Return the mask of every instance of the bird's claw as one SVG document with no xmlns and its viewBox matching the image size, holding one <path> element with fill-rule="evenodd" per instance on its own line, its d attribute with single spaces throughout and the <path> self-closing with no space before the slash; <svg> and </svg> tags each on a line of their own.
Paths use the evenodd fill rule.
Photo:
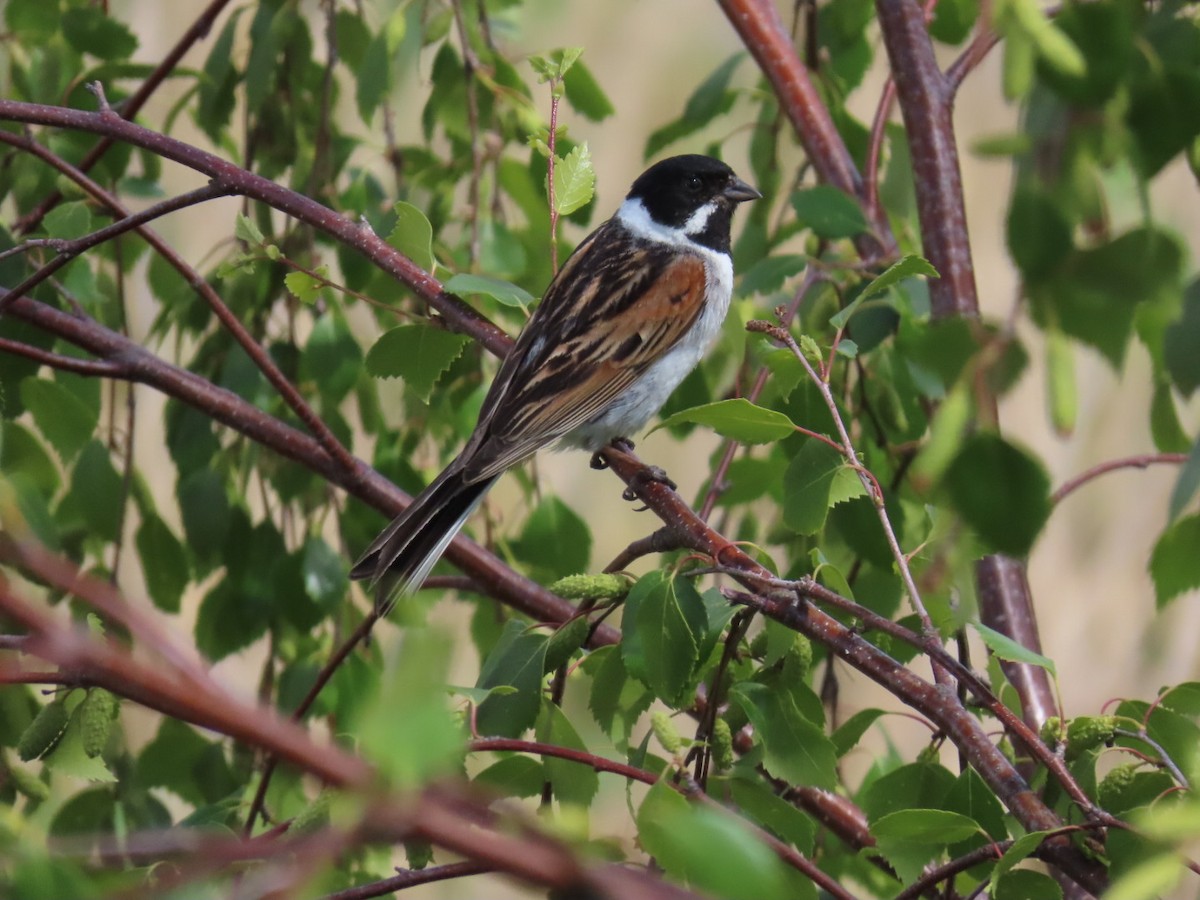
<svg viewBox="0 0 1200 900">
<path fill-rule="evenodd" d="M 632 501 L 637 500 L 640 489 L 648 483 L 660 483 L 672 490 L 676 489 L 677 485 L 667 474 L 663 469 L 657 466 L 647 465 L 637 472 L 630 483 L 622 494 L 623 500 Z"/>
</svg>

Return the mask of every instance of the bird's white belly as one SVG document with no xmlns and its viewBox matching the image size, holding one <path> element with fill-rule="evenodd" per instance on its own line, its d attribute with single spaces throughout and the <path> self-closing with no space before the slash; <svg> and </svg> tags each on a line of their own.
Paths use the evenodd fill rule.
<svg viewBox="0 0 1200 900">
<path fill-rule="evenodd" d="M 599 414 L 588 422 L 576 428 L 562 439 L 561 446 L 596 451 L 618 437 L 630 437 L 639 432 L 664 404 L 670 395 L 695 367 L 709 349 L 719 333 L 728 310 L 732 291 L 732 263 L 727 255 L 710 252 L 705 254 L 705 265 L 708 288 L 704 309 L 693 327 L 665 354 L 648 368 L 643 375 L 628 387 Z"/>
</svg>

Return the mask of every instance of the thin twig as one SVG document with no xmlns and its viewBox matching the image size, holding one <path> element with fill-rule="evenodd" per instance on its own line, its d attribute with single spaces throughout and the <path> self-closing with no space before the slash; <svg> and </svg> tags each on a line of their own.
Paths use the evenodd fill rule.
<svg viewBox="0 0 1200 900">
<path fill-rule="evenodd" d="M 1156 454 L 1145 454 L 1111 460 L 1098 464 L 1064 483 L 1051 494 L 1050 501 L 1052 505 L 1056 505 L 1083 485 L 1105 474 L 1125 468 L 1133 468 L 1144 469 L 1157 464 L 1169 464 L 1178 465 L 1186 462 L 1189 455 L 1180 453 L 1160 453 Z"/>
</svg>

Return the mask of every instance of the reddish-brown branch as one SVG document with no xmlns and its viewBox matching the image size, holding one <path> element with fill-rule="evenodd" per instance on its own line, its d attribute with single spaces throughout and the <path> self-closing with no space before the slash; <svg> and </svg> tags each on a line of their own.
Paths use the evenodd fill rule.
<svg viewBox="0 0 1200 900">
<path fill-rule="evenodd" d="M 1169 464 L 1180 465 L 1187 461 L 1187 454 L 1175 453 L 1161 453 L 1139 455 L 1106 461 L 1091 468 L 1064 483 L 1052 493 L 1050 500 L 1055 506 L 1073 492 L 1087 483 L 1105 474 L 1125 468 L 1133 468 L 1144 469 L 1157 464 Z"/>
<path fill-rule="evenodd" d="M 348 471 L 353 468 L 354 460 L 326 424 L 308 404 L 279 368 L 273 359 L 249 333 L 208 282 L 173 249 L 154 232 L 140 224 L 139 217 L 129 214 L 114 196 L 60 157 L 30 139 L 0 131 L 0 141 L 16 146 L 42 160 L 74 181 L 90 195 L 123 220 L 111 226 L 118 234 L 131 229 L 149 244 L 205 301 L 221 323 L 227 329 L 272 386 L 332 457 Z M 19 286 L 0 299 L 0 313 L 7 303 L 28 289 Z M 222 195 L 231 191 L 214 181 L 209 187 L 199 191 Z"/>
<path fill-rule="evenodd" d="M 318 744 L 303 728 L 268 707 L 248 703 L 222 689 L 208 673 L 182 673 L 167 663 L 141 661 L 112 642 L 95 638 L 66 618 L 19 596 L 0 577 L 0 612 L 29 631 L 28 652 L 128 699 L 185 722 L 207 728 L 276 755 L 330 785 L 359 793 L 367 802 L 355 840 L 393 842 L 410 838 L 425 840 L 522 879 L 566 891 L 585 892 L 643 900 L 693 896 L 640 873 L 611 866 L 586 866 L 570 849 L 548 837 L 527 829 L 519 834 L 481 824 L 502 820 L 480 800 L 450 786 L 428 787 L 411 796 L 401 797 L 380 789 L 370 765 L 333 744 Z M 129 607 L 126 625 L 140 616 Z"/>
<path fill-rule="evenodd" d="M 904 122 L 912 160 L 924 257 L 939 271 L 940 278 L 929 283 L 933 315 L 938 318 L 954 315 L 978 316 L 978 303 L 952 116 L 954 99 L 948 81 L 938 67 L 921 7 L 913 0 L 876 0 L 876 7 Z"/>
<path fill-rule="evenodd" d="M 588 766 L 594 770 L 616 774 L 649 785 L 655 784 L 660 778 L 652 772 L 606 759 L 587 752 L 550 744 L 512 739 L 489 738 L 472 741 L 468 748 L 473 751 L 499 751 L 522 752 L 565 759 Z M 841 900 L 853 900 L 852 896 L 834 880 L 796 850 L 757 826 L 743 820 L 743 824 L 750 829 L 786 863 L 803 874 L 830 895 Z M 729 814 L 727 810 L 711 798 L 693 781 L 671 785 L 694 801 Z"/>
<path fill-rule="evenodd" d="M 959 703 L 952 691 L 928 683 L 820 609 L 791 597 L 755 595 L 758 611 L 802 633 L 828 648 L 833 654 L 889 690 L 911 708 L 926 716 L 948 736 L 1012 813 L 1028 830 L 1053 830 L 1063 823 L 1046 807 L 1004 755 L 991 743 L 978 720 Z M 604 460 L 677 535 L 684 545 L 713 557 L 754 590 L 765 581 L 772 582 L 775 577 L 698 518 L 667 485 L 636 476 L 641 464 L 621 451 L 611 447 L 603 451 Z M 1103 870 L 1064 842 L 1049 850 L 1070 876 L 1090 889 L 1098 890 L 1104 881 Z M 923 650 L 951 669 L 961 681 L 966 670 L 940 647 L 923 640 Z M 815 597 L 832 594 L 809 580 L 804 587 Z M 1070 777 L 1059 764 L 1056 775 L 1072 784 Z M 989 693 L 977 677 L 971 687 Z M 1017 728 L 1024 725 L 1012 715 Z"/>
<path fill-rule="evenodd" d="M 495 870 L 478 862 L 458 862 L 416 870 L 406 870 L 394 876 L 372 883 L 327 894 L 322 900 L 366 900 L 391 894 L 415 886 L 488 873 Z"/>
<path fill-rule="evenodd" d="M 985 844 L 961 856 L 926 871 L 916 880 L 895 896 L 894 900 L 914 900 L 932 891 L 943 881 L 948 881 L 958 874 L 985 862 L 999 860 L 1012 844 L 1011 840 Z"/>
<path fill-rule="evenodd" d="M 129 214 L 117 207 L 112 210 L 122 217 L 107 226 L 75 239 L 56 239 L 49 246 L 57 253 L 54 257 L 8 291 L 0 300 L 0 316 L 14 299 L 24 296 L 82 253 L 91 248 L 127 233 L 135 231 L 144 235 L 144 224 L 163 216 L 228 194 L 229 190 L 218 183 L 212 183 L 160 202 L 136 214 Z M 5 142 L 21 145 L 9 135 L 4 134 Z M 28 149 L 32 142 L 23 142 L 23 149 Z"/>
<path fill-rule="evenodd" d="M 91 377 L 119 378 L 123 372 L 122 366 L 111 362 L 82 359 L 52 352 L 45 349 L 0 337 L 0 352 L 23 357 L 59 370 Z"/>
<path fill-rule="evenodd" d="M 378 618 L 377 611 L 372 609 L 354 631 L 326 661 L 306 694 L 291 714 L 292 721 L 301 721 L 321 692 L 353 649 L 369 635 Z M 259 783 L 249 809 L 242 832 L 248 836 L 252 833 L 255 824 L 264 807 L 266 795 L 279 761 L 278 757 L 272 756 L 265 761 Z"/>
<path fill-rule="evenodd" d="M 182 58 L 191 47 L 207 35 L 216 19 L 231 0 L 212 0 L 138 88 L 118 106 L 122 117 L 131 121 L 158 88 L 171 75 Z M 20 220 L 16 226 L 17 233 L 24 234 L 37 228 L 45 215 L 61 201 L 62 195 L 57 190 L 47 197 L 32 211 Z M 99 161 L 115 142 L 112 138 L 104 137 L 91 148 L 77 166 L 80 171 L 86 173 Z"/>
<path fill-rule="evenodd" d="M 479 738 L 471 741 L 468 746 L 469 752 L 519 752 L 565 759 L 588 767 L 596 771 L 614 774 L 649 785 L 656 783 L 659 777 L 651 772 L 637 767 L 607 759 L 588 752 L 542 742 L 503 738 Z"/>
<path fill-rule="evenodd" d="M 1041 653 L 1041 643 L 1025 567 L 1022 563 L 1004 556 L 992 555 L 977 562 L 976 572 L 980 618 L 992 627 L 1034 652 Z M 1048 719 L 1059 714 L 1055 690 L 1045 667 L 1000 660 L 1001 669 L 1020 697 L 1022 719 L 1036 734 Z"/>
<path fill-rule="evenodd" d="M 227 185 L 239 195 L 265 203 L 328 234 L 364 255 L 379 268 L 397 278 L 429 303 L 442 317 L 451 329 L 470 336 L 491 352 L 503 356 L 512 341 L 503 331 L 458 298 L 443 291 L 441 283 L 370 230 L 315 201 L 192 145 L 126 121 L 110 110 L 94 112 L 0 99 L 0 120 L 76 130 L 103 135 L 144 149 L 185 166 Z"/>
<path fill-rule="evenodd" d="M 773 0 L 718 0 L 720 6 L 764 73 L 812 164 L 822 180 L 861 200 L 863 196 L 862 179 L 807 69 L 798 57 L 790 36 L 780 17 Z M 886 218 L 876 210 L 876 214 L 868 218 L 873 232 L 857 240 L 857 247 L 864 260 L 874 261 L 896 254 L 896 242 Z"/>
<path fill-rule="evenodd" d="M 9 313 L 48 331 L 104 360 L 120 366 L 122 378 L 148 385 L 199 410 L 224 425 L 301 465 L 389 516 L 395 516 L 411 502 L 410 497 L 361 460 L 354 459 L 354 469 L 347 470 L 335 462 L 315 439 L 285 424 L 234 394 L 187 370 L 168 364 L 132 341 L 89 320 L 84 320 L 24 297 L 14 302 Z M 539 621 L 564 622 L 576 613 L 573 605 L 517 573 L 479 545 L 460 535 L 449 548 L 447 557 L 493 597 Z M 610 626 L 601 626 L 593 633 L 593 645 L 613 644 L 619 640 L 619 632 Z"/>
</svg>

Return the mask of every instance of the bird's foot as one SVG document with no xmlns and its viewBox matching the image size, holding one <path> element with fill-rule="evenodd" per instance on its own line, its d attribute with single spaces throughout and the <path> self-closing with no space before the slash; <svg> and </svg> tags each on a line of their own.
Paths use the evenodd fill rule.
<svg viewBox="0 0 1200 900">
<path fill-rule="evenodd" d="M 635 445 L 630 439 L 622 437 L 616 437 L 610 443 L 611 447 L 625 453 L 633 452 Z M 609 468 L 608 463 L 604 460 L 600 451 L 596 451 L 593 455 L 590 461 L 591 468 L 598 470 L 603 470 Z"/>
<path fill-rule="evenodd" d="M 677 486 L 662 468 L 657 466 L 647 465 L 637 472 L 630 483 L 622 494 L 623 499 L 630 501 L 637 500 L 639 490 L 649 483 L 660 483 L 674 491 Z"/>
</svg>

